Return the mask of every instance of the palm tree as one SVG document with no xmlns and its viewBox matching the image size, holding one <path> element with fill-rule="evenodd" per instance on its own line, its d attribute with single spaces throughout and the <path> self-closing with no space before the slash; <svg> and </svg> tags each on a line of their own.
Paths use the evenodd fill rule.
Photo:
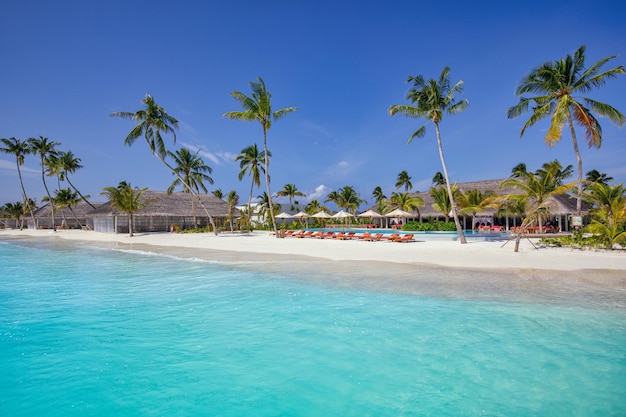
<svg viewBox="0 0 626 417">
<path fill-rule="evenodd" d="M 173 153 L 168 150 L 168 154 L 174 161 L 174 174 L 176 178 L 168 188 L 166 193 L 171 194 L 178 185 L 184 183 L 183 192 L 189 193 L 194 191 L 198 194 L 201 189 L 205 194 L 209 192 L 204 184 L 205 181 L 213 185 L 213 179 L 205 173 L 212 173 L 212 168 L 204 163 L 203 159 L 198 156 L 199 150 L 192 154 L 187 148 L 182 148 Z M 191 198 L 192 207 L 192 211 L 194 222 L 194 227 L 197 227 L 197 223 L 195 207 L 195 199 Z"/>
<path fill-rule="evenodd" d="M 30 213 L 33 223 L 33 227 L 37 228 L 34 216 L 34 207 L 30 205 L 31 200 L 27 196 L 23 182 L 20 168 L 24 163 L 25 155 L 32 153 L 29 143 L 26 141 L 22 141 L 18 138 L 13 137 L 9 138 L 2 138 L 0 140 L 4 145 L 4 147 L 0 147 L 0 152 L 15 155 L 18 174 L 20 182 L 25 209 Z"/>
<path fill-rule="evenodd" d="M 258 82 L 250 82 L 252 95 L 249 97 L 238 91 L 232 91 L 231 96 L 244 107 L 242 111 L 233 111 L 225 113 L 224 116 L 232 120 L 253 121 L 259 121 L 263 131 L 264 155 L 269 155 L 267 147 L 267 132 L 270 128 L 273 121 L 277 121 L 292 112 L 299 109 L 296 107 L 289 107 L 280 109 L 276 111 L 272 111 L 270 100 L 272 95 L 267 90 L 264 82 L 261 77 L 258 77 Z M 272 203 L 270 187 L 269 164 L 269 158 L 265 158 L 265 178 L 269 207 L 273 229 L 277 237 L 279 237 L 274 214 Z"/>
<path fill-rule="evenodd" d="M 444 185 L 446 184 L 446 180 L 444 176 L 440 171 L 436 172 L 432 180 L 432 184 L 436 186 L 439 185 Z"/>
<path fill-rule="evenodd" d="M 493 207 L 493 198 L 495 194 L 494 192 L 490 190 L 483 191 L 476 189 L 472 190 L 468 190 L 462 193 L 459 193 L 459 206 L 462 208 L 458 211 L 463 215 L 472 214 L 472 230 L 475 230 L 476 214 L 485 210 L 486 208 Z"/>
<path fill-rule="evenodd" d="M 415 195 L 411 195 L 407 192 L 404 193 L 400 192 L 394 192 L 391 196 L 389 202 L 392 208 L 397 208 L 409 212 L 417 211 L 419 214 L 419 207 L 424 205 L 424 200 L 420 197 Z"/>
<path fill-rule="evenodd" d="M 553 179 L 555 187 L 563 185 L 563 181 L 568 178 L 572 176 L 573 172 L 573 167 L 571 164 L 563 168 L 560 162 L 556 160 L 542 164 L 542 167 L 537 170 L 534 174 L 540 177 L 544 177 L 548 176 Z"/>
<path fill-rule="evenodd" d="M 598 236 L 605 244 L 607 249 L 613 250 L 615 244 L 623 244 L 626 240 L 626 190 L 622 184 L 612 186 L 607 184 L 597 183 L 593 183 L 588 190 L 588 194 L 594 202 L 596 208 L 591 211 L 593 218 L 589 226 L 588 230 Z"/>
<path fill-rule="evenodd" d="M 572 138 L 574 151 L 577 159 L 578 173 L 577 214 L 581 216 L 583 184 L 583 167 L 574 125 L 579 125 L 584 131 L 588 146 L 600 148 L 602 141 L 602 128 L 593 113 L 608 117 L 610 121 L 622 127 L 625 118 L 619 111 L 607 104 L 585 97 L 578 97 L 577 94 L 583 94 L 602 86 L 609 80 L 625 72 L 624 67 L 620 66 L 604 71 L 602 67 L 617 56 L 611 56 L 601 59 L 586 69 L 584 64 L 586 47 L 583 45 L 577 49 L 573 56 L 568 54 L 565 59 L 546 62 L 534 69 L 521 81 L 516 90 L 516 94 L 521 97 L 518 104 L 508 109 L 507 118 L 515 118 L 528 111 L 532 113 L 521 129 L 520 137 L 524 135 L 525 130 L 546 117 L 552 118 L 544 141 L 551 147 L 561 139 L 563 127 L 567 122 Z M 538 94 L 537 96 L 528 98 L 521 95 L 528 93 Z"/>
<path fill-rule="evenodd" d="M 294 197 L 299 196 L 303 197 L 307 196 L 303 193 L 297 190 L 297 188 L 295 184 L 287 183 L 289 184 L 285 184 L 283 189 L 276 193 L 277 196 L 285 196 L 289 197 L 289 203 L 293 210 L 292 202 Z"/>
<path fill-rule="evenodd" d="M 37 155 L 40 157 L 41 175 L 42 180 L 48 199 L 50 203 L 51 211 L 52 228 L 56 232 L 55 214 L 54 205 L 52 197 L 46 183 L 45 178 L 46 159 L 50 156 L 56 155 L 55 147 L 61 144 L 59 142 L 49 141 L 47 137 L 39 136 L 39 138 L 29 138 L 28 143 L 32 153 Z"/>
<path fill-rule="evenodd" d="M 117 112 L 111 113 L 110 117 L 117 117 L 138 122 L 125 139 L 124 144 L 128 146 L 132 146 L 136 140 L 142 136 L 144 137 L 149 148 L 154 156 L 181 180 L 181 184 L 189 190 L 200 203 L 206 214 L 213 228 L 215 234 L 217 235 L 217 231 L 213 218 L 204 205 L 199 195 L 193 189 L 189 188 L 184 180 L 169 163 L 165 160 L 167 153 L 163 139 L 162 134 L 173 134 L 174 144 L 176 141 L 176 135 L 175 131 L 178 127 L 178 120 L 167 113 L 164 108 L 160 107 L 148 93 L 142 101 L 146 107 L 136 112 Z"/>
<path fill-rule="evenodd" d="M 402 170 L 398 175 L 395 185 L 397 189 L 404 187 L 406 193 L 407 192 L 413 187 L 413 186 L 411 182 L 411 178 L 406 170 Z"/>
<path fill-rule="evenodd" d="M 223 200 L 224 196 L 223 191 L 219 188 L 212 191 L 212 193 L 213 195 L 218 198 Z"/>
<path fill-rule="evenodd" d="M 59 176 L 61 181 L 65 179 L 70 186 L 80 197 L 84 201 L 88 204 L 95 209 L 96 207 L 88 201 L 87 197 L 82 194 L 74 184 L 70 181 L 69 176 L 70 172 L 72 174 L 77 170 L 83 168 L 81 164 L 81 159 L 75 156 L 70 150 L 66 152 L 60 152 L 54 159 L 53 165 L 58 165 L 57 168 L 60 174 Z"/>
<path fill-rule="evenodd" d="M 235 231 L 234 230 L 233 221 L 234 214 L 234 211 L 239 203 L 239 195 L 238 197 L 236 190 L 232 190 L 228 193 L 227 198 L 228 212 L 228 216 L 231 232 Z"/>
<path fill-rule="evenodd" d="M 450 218 L 450 212 L 452 212 L 452 204 L 447 189 L 444 187 L 432 187 L 429 192 L 434 201 L 432 207 L 439 211 L 443 214 L 445 222 L 448 222 Z M 454 183 L 451 189 L 454 196 L 458 194 L 457 185 Z"/>
<path fill-rule="evenodd" d="M 607 184 L 612 181 L 614 180 L 614 178 L 609 176 L 605 173 L 601 173 L 597 170 L 596 169 L 592 169 L 586 173 L 586 181 L 589 183 L 596 183 Z"/>
<path fill-rule="evenodd" d="M 573 183 L 561 185 L 557 183 L 556 177 L 558 173 L 558 165 L 552 165 L 547 171 L 539 170 L 536 173 L 528 172 L 522 177 L 518 178 L 506 178 L 500 185 L 500 189 L 507 188 L 512 188 L 520 191 L 520 193 L 512 193 L 505 196 L 504 199 L 512 200 L 521 199 L 525 200 L 527 210 L 521 226 L 526 226 L 536 222 L 539 227 L 539 232 L 543 234 L 543 220 L 549 216 L 551 208 L 550 196 L 564 194 L 573 187 Z"/>
<path fill-rule="evenodd" d="M 240 161 L 240 171 L 238 177 L 240 182 L 247 173 L 252 178 L 247 208 L 247 221 L 250 233 L 252 231 L 251 218 L 252 211 L 251 207 L 253 191 L 254 187 L 260 187 L 260 183 L 261 173 L 265 173 L 265 162 L 266 156 L 265 152 L 259 152 L 257 145 L 253 144 L 243 149 L 240 154 L 235 157 L 235 161 Z M 271 152 L 268 152 L 267 157 L 271 157 Z"/>
<path fill-rule="evenodd" d="M 257 196 L 258 200 L 257 206 L 258 210 L 257 214 L 259 218 L 265 218 L 271 210 L 270 218 L 274 218 L 277 213 L 276 212 L 279 206 L 270 206 L 270 198 L 265 190 L 261 195 Z"/>
<path fill-rule="evenodd" d="M 128 214 L 129 237 L 133 237 L 133 213 L 134 213 L 140 210 L 148 204 L 148 200 L 142 200 L 142 196 L 147 190 L 147 188 L 140 189 L 131 187 L 130 183 L 122 182 L 116 187 L 105 187 L 103 194 L 111 204 L 114 207 Z"/>
<path fill-rule="evenodd" d="M 68 208 L 72 214 L 79 228 L 82 226 L 79 219 L 73 209 L 81 200 L 81 198 L 77 192 L 73 191 L 69 188 L 65 188 L 56 191 L 52 201 L 52 202 L 58 209 Z"/>
<path fill-rule="evenodd" d="M 454 219 L 461 244 L 465 244 L 466 240 L 460 223 L 446 165 L 441 141 L 439 125 L 445 113 L 452 115 L 465 110 L 469 105 L 466 99 L 456 101 L 455 94 L 463 92 L 463 80 L 459 81 L 452 86 L 448 76 L 450 67 L 445 67 L 442 71 L 438 80 L 432 79 L 426 80 L 420 75 L 408 78 L 408 82 L 413 82 L 413 87 L 408 91 L 406 98 L 414 105 L 392 105 L 389 109 L 390 115 L 403 114 L 408 117 L 419 118 L 423 117 L 433 122 L 435 126 L 438 148 L 448 194 Z M 408 139 L 409 144 L 415 137 L 422 138 L 425 134 L 425 125 L 423 125 Z"/>
<path fill-rule="evenodd" d="M 522 177 L 527 173 L 527 167 L 525 163 L 519 163 L 512 169 L 511 173 L 511 177 L 517 178 Z"/>
<path fill-rule="evenodd" d="M 14 203 L 7 203 L 2 207 L 2 211 L 9 215 L 11 219 L 15 219 L 15 225 L 21 230 L 23 230 L 23 221 L 24 207 L 23 203 L 18 201 Z M 22 220 L 20 223 L 20 218 Z"/>
<path fill-rule="evenodd" d="M 360 198 L 359 193 L 351 186 L 345 186 L 336 191 L 332 191 L 327 197 L 326 202 L 332 202 L 336 204 L 338 208 L 342 208 L 350 213 L 355 214 L 361 204 L 366 202 L 366 200 Z"/>
<path fill-rule="evenodd" d="M 373 191 L 372 194 L 372 199 L 373 197 L 376 202 L 379 202 L 386 199 L 388 197 L 384 195 L 384 194 L 381 187 L 380 186 L 376 186 Z"/>
</svg>

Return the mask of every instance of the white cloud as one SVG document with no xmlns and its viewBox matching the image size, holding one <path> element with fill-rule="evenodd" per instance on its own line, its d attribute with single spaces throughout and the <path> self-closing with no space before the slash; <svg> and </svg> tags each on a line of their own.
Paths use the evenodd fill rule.
<svg viewBox="0 0 626 417">
<path fill-rule="evenodd" d="M 17 170 L 15 161 L 9 161 L 0 159 L 0 169 L 3 170 L 8 170 L 17 173 Z M 22 173 L 40 173 L 40 171 L 36 169 L 32 169 L 25 166 L 21 166 L 20 169 Z"/>
<path fill-rule="evenodd" d="M 317 200 L 321 202 L 326 199 L 327 196 L 329 192 L 329 188 L 326 186 L 322 184 L 322 185 L 317 186 L 313 192 L 307 194 L 306 200 L 308 201 Z"/>
<path fill-rule="evenodd" d="M 235 156 L 233 153 L 227 152 L 219 152 L 215 153 L 204 151 L 200 147 L 183 142 L 180 142 L 182 146 L 194 152 L 198 152 L 198 155 L 209 160 L 216 165 L 221 165 L 225 161 L 230 162 L 234 160 Z"/>
</svg>

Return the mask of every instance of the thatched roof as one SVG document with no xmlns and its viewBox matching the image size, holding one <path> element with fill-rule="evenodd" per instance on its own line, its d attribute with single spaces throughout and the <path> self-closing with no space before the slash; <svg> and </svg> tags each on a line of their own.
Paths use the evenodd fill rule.
<svg viewBox="0 0 626 417">
<path fill-rule="evenodd" d="M 133 214 L 136 216 L 193 216 L 192 205 L 192 198 L 194 201 L 196 215 L 200 217 L 205 216 L 204 210 L 193 194 L 180 192 L 169 193 L 160 191 L 147 191 L 142 195 L 142 200 L 147 200 L 148 204 L 141 210 Z M 213 217 L 224 217 L 228 216 L 228 206 L 226 202 L 211 194 L 209 195 L 199 195 L 202 203 Z M 110 202 L 102 204 L 102 205 L 88 214 L 88 217 L 103 217 L 126 214 L 112 206 Z M 239 210 L 235 209 L 234 213 L 235 218 L 240 215 Z"/>
<path fill-rule="evenodd" d="M 500 184 L 506 179 L 492 179 L 494 180 L 476 181 L 461 183 L 456 183 L 459 191 L 464 192 L 472 190 L 480 190 L 481 192 L 492 191 L 499 195 L 510 194 L 520 192 L 511 188 L 500 189 Z M 553 205 L 552 214 L 557 215 L 563 215 L 576 213 L 576 198 L 566 194 L 549 197 Z M 437 217 L 442 216 L 441 212 L 433 207 L 434 201 L 429 191 L 421 192 L 411 193 L 412 196 L 419 196 L 424 201 L 424 205 L 419 208 L 419 214 L 423 217 Z M 495 213 L 495 209 L 489 209 L 477 215 L 491 216 Z M 587 214 L 590 207 L 583 202 L 582 213 Z M 418 216 L 417 212 L 414 212 L 416 219 Z M 375 205 L 369 208 L 375 209 Z"/>
<path fill-rule="evenodd" d="M 94 210 L 89 204 L 84 201 L 80 201 L 75 207 L 71 207 L 74 213 L 73 215 L 72 212 L 69 208 L 55 209 L 55 217 L 60 218 L 64 216 L 68 218 L 73 218 L 74 214 L 79 218 L 85 217 L 89 214 Z M 49 203 L 37 209 L 34 213 L 35 218 L 47 218 L 51 216 L 51 208 Z M 98 202 L 91 202 L 96 209 L 106 203 Z"/>
</svg>

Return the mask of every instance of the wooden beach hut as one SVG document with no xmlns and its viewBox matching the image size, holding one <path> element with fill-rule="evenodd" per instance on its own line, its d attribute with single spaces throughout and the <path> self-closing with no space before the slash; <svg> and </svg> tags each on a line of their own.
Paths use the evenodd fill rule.
<svg viewBox="0 0 626 417">
<path fill-rule="evenodd" d="M 56 227 L 62 229 L 91 229 L 93 226 L 92 220 L 89 214 L 95 209 L 85 201 L 81 201 L 71 208 L 66 207 L 62 209 L 55 208 L 54 213 Z M 51 205 L 48 203 L 34 211 L 35 225 L 29 213 L 24 216 L 28 229 L 53 229 L 51 211 Z M 105 203 L 99 202 L 91 202 L 91 204 L 97 208 Z"/>
<path fill-rule="evenodd" d="M 204 205 L 217 224 L 218 220 L 222 222 L 229 216 L 228 204 L 214 195 L 200 195 L 202 206 L 193 194 L 180 192 L 169 193 L 165 192 L 148 190 L 143 194 L 142 199 L 147 202 L 146 206 L 133 214 L 133 232 L 169 232 L 172 228 L 191 229 L 195 227 L 205 227 L 211 225 L 202 205 Z M 92 220 L 94 231 L 106 233 L 128 233 L 128 215 L 112 206 L 111 203 L 105 203 L 97 209 L 91 212 L 89 216 Z M 234 217 L 240 217 L 240 210 L 234 209 Z"/>
</svg>

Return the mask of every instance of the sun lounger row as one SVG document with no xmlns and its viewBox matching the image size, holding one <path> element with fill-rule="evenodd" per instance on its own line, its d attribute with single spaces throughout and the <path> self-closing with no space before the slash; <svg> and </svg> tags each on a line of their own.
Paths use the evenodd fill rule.
<svg viewBox="0 0 626 417">
<path fill-rule="evenodd" d="M 391 234 L 376 233 L 374 234 L 367 232 L 358 235 L 356 232 L 328 232 L 316 231 L 318 232 L 299 230 L 301 231 L 286 231 L 284 237 L 303 238 L 333 239 L 338 240 L 353 240 L 376 241 L 408 242 L 415 242 L 414 234 L 404 234 L 402 235 L 397 233 Z"/>
</svg>

